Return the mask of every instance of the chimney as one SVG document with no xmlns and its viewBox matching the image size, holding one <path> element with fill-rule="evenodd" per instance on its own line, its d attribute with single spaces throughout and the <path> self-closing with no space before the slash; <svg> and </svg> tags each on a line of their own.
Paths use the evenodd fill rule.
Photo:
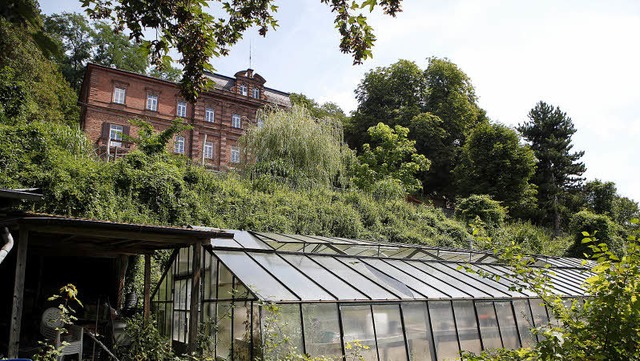
<svg viewBox="0 0 640 361">
<path fill-rule="evenodd" d="M 248 70 L 247 68 L 246 74 L 248 78 L 253 78 L 253 69 L 249 68 Z"/>
</svg>

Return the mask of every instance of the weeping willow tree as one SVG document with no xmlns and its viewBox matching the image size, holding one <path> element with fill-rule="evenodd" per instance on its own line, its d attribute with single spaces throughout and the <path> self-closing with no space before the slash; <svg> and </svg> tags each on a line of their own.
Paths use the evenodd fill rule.
<svg viewBox="0 0 640 361">
<path fill-rule="evenodd" d="M 262 110 L 258 118 L 263 120 L 260 125 L 250 128 L 240 140 L 243 152 L 243 170 L 252 177 L 271 177 L 287 181 L 296 185 L 344 185 L 346 167 L 354 157 L 352 153 L 343 142 L 343 132 L 341 123 L 331 118 L 314 119 L 306 108 L 294 105 L 291 109 L 271 108 Z"/>
</svg>

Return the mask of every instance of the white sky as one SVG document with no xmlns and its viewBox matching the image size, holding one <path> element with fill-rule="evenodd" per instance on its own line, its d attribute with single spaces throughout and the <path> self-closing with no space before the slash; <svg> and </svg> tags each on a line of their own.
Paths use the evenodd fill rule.
<svg viewBox="0 0 640 361">
<path fill-rule="evenodd" d="M 337 103 L 347 112 L 356 108 L 354 90 L 367 71 L 379 66 L 387 66 L 401 59 L 413 60 L 424 70 L 429 56 L 447 57 L 469 75 L 476 89 L 480 104 L 492 120 L 514 126 L 525 121 L 528 112 L 539 99 L 558 106 L 571 117 L 578 131 L 573 138 L 575 150 L 585 150 L 586 178 L 616 182 L 620 194 L 640 202 L 640 188 L 634 182 L 640 170 L 640 93 L 636 88 L 640 82 L 640 0 L 535 0 L 403 0 L 403 12 L 394 19 L 375 12 L 369 17 L 378 39 L 373 50 L 374 58 L 354 67 L 350 56 L 340 53 L 338 36 L 329 8 L 318 0 L 275 1 L 281 7 L 276 16 L 281 27 L 262 38 L 254 30 L 233 48 L 230 57 L 213 60 L 216 71 L 229 76 L 249 66 L 249 43 L 252 49 L 252 67 L 267 80 L 267 86 L 285 91 L 302 93 L 320 102 L 329 101 Z M 41 0 L 41 8 L 45 14 L 66 11 L 81 11 L 78 0 Z"/>
</svg>

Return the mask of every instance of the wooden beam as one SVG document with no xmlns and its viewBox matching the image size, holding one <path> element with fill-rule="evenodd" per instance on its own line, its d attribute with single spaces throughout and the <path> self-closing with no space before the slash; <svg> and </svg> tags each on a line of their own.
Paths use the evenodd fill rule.
<svg viewBox="0 0 640 361">
<path fill-rule="evenodd" d="M 199 321 L 200 286 L 201 280 L 201 271 L 202 249 L 202 245 L 197 244 L 192 248 L 194 249 L 193 256 L 193 262 L 191 291 L 190 308 L 189 331 L 188 353 L 196 352 L 197 344 Z"/>
<path fill-rule="evenodd" d="M 25 277 L 28 244 L 29 234 L 25 227 L 20 227 L 19 232 L 19 240 L 17 250 L 17 258 L 15 272 L 14 290 L 13 297 L 10 334 L 8 349 L 8 358 L 17 358 L 19 352 L 20 334 L 23 309 L 23 301 Z"/>
<path fill-rule="evenodd" d="M 151 254 L 145 254 L 144 265 L 144 308 L 143 315 L 145 323 L 149 320 L 150 314 L 150 306 L 151 304 L 150 299 L 150 295 L 151 261 Z"/>
</svg>

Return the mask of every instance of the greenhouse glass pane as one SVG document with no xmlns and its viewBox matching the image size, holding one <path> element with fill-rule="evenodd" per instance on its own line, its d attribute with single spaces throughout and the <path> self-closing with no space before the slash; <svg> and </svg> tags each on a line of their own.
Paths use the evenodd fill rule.
<svg viewBox="0 0 640 361">
<path fill-rule="evenodd" d="M 311 258 L 344 280 L 371 299 L 380 300 L 392 299 L 397 301 L 398 297 L 368 279 L 336 259 L 328 256 L 315 256 Z M 354 259 L 348 259 L 347 262 L 360 262 Z"/>
<path fill-rule="evenodd" d="M 233 295 L 233 275 L 229 269 L 222 264 L 219 265 L 218 282 L 218 299 L 232 299 Z"/>
<path fill-rule="evenodd" d="M 270 250 L 270 247 L 247 231 L 234 231 L 234 240 L 239 243 L 242 247 L 250 249 L 266 249 Z"/>
<path fill-rule="evenodd" d="M 217 305 L 216 324 L 217 328 L 216 337 L 216 357 L 224 359 L 230 358 L 232 345 L 232 338 L 231 327 L 232 321 L 232 307 L 231 302 L 218 302 Z"/>
<path fill-rule="evenodd" d="M 410 361 L 433 361 L 436 359 L 433 345 L 433 340 L 431 336 L 431 330 L 426 302 L 405 302 L 401 304 L 403 314 L 406 336 L 408 341 Z"/>
<path fill-rule="evenodd" d="M 511 349 L 516 349 L 520 347 L 520 344 L 518 336 L 518 332 L 511 303 L 510 301 L 497 301 L 494 303 L 502 338 L 504 348 Z"/>
<path fill-rule="evenodd" d="M 255 259 L 258 263 L 274 276 L 303 300 L 337 300 L 321 288 L 310 279 L 281 258 L 276 253 L 267 254 L 251 253 L 251 257 Z"/>
<path fill-rule="evenodd" d="M 510 293 L 501 292 L 501 291 L 495 288 L 491 287 L 477 279 L 481 277 L 475 273 L 467 272 L 464 269 L 460 270 L 455 269 L 457 266 L 457 264 L 450 264 L 450 265 L 442 263 L 430 262 L 429 265 L 445 273 L 447 273 L 459 280 L 460 283 L 471 286 L 475 288 L 492 297 L 501 297 L 510 296 Z"/>
<path fill-rule="evenodd" d="M 500 336 L 495 310 L 492 302 L 477 301 L 475 304 L 478 316 L 479 324 L 484 349 L 490 349 L 501 348 L 503 347 Z"/>
<path fill-rule="evenodd" d="M 214 327 L 216 323 L 216 313 L 217 303 L 209 301 L 203 303 L 202 316 L 201 322 L 203 326 L 205 334 L 209 336 L 214 334 Z"/>
<path fill-rule="evenodd" d="M 400 314 L 400 310 L 399 305 L 372 305 L 373 315 L 376 333 L 376 337 L 379 357 L 380 361 L 407 361 L 407 352 Z"/>
<path fill-rule="evenodd" d="M 233 315 L 233 359 L 240 361 L 251 361 L 251 312 L 250 302 L 237 302 L 234 304 Z"/>
<path fill-rule="evenodd" d="M 302 304 L 306 353 L 312 356 L 326 356 L 340 358 L 342 353 L 338 312 L 338 305 L 335 303 L 319 303 L 315 304 Z"/>
<path fill-rule="evenodd" d="M 271 347 L 266 347 L 263 351 L 267 357 L 266 359 L 278 360 L 285 359 L 286 355 L 293 349 L 298 353 L 304 353 L 302 341 L 302 330 L 300 316 L 300 304 L 280 304 L 278 305 L 268 305 L 263 307 L 262 313 L 261 330 L 266 345 L 275 345 Z"/>
<path fill-rule="evenodd" d="M 308 256 L 285 254 L 280 255 L 303 273 L 311 278 L 321 286 L 341 300 L 353 300 L 357 299 L 362 300 L 369 299 L 366 296 L 344 281 L 337 277 L 326 269 L 310 259 Z"/>
<path fill-rule="evenodd" d="M 530 331 L 534 327 L 533 325 L 531 312 L 529 306 L 528 300 L 524 299 L 517 300 L 512 300 L 515 314 L 522 347 L 532 347 L 536 342 L 536 336 Z"/>
<path fill-rule="evenodd" d="M 390 260 L 389 263 L 396 265 L 400 262 L 408 264 L 414 267 L 409 268 L 410 272 L 423 280 L 431 286 L 435 288 L 439 291 L 446 294 L 451 298 L 471 298 L 470 294 L 462 291 L 458 288 L 451 285 L 459 285 L 460 282 L 444 275 L 440 272 L 432 268 L 425 265 L 425 263 L 417 261 L 402 261 Z"/>
<path fill-rule="evenodd" d="M 448 301 L 429 301 L 428 303 L 437 356 L 438 361 L 442 360 L 458 358 L 460 353 L 452 309 L 451 303 Z"/>
<path fill-rule="evenodd" d="M 184 275 L 191 273 L 191 251 L 190 253 L 191 248 L 181 248 L 177 257 L 177 266 L 178 264 L 177 274 Z"/>
<path fill-rule="evenodd" d="M 439 291 L 425 282 L 424 282 L 418 277 L 412 276 L 412 274 L 404 272 L 392 266 L 388 263 L 378 259 L 365 259 L 364 261 L 384 273 L 402 282 L 416 291 L 428 298 L 448 298 L 448 295 Z M 412 269 L 406 266 L 404 268 L 410 273 Z M 413 275 L 417 272 L 413 269 Z M 415 297 L 421 297 L 417 293 Z M 395 262 L 391 264 L 400 264 Z"/>
<path fill-rule="evenodd" d="M 470 301 L 453 301 L 454 312 L 460 345 L 462 350 L 476 353 L 480 353 L 482 349 L 474 307 L 473 301 L 469 300 Z"/>
<path fill-rule="evenodd" d="M 276 279 L 265 271 L 252 259 L 243 252 L 238 252 L 220 251 L 218 250 L 214 252 L 220 260 L 230 267 L 233 272 L 252 292 L 265 300 L 277 301 L 284 300 L 300 300 L 289 291 Z M 225 288 L 228 295 L 231 290 L 228 285 Z M 223 293 L 219 288 L 218 294 L 221 298 Z"/>
<path fill-rule="evenodd" d="M 203 284 L 204 286 L 203 299 L 216 299 L 216 286 L 218 278 L 217 275 L 218 268 L 218 264 L 217 259 L 209 254 L 207 254 L 206 257 L 210 258 L 209 267 L 204 270 Z"/>
<path fill-rule="evenodd" d="M 174 283 L 174 304 L 176 310 L 186 310 L 190 309 L 191 283 L 191 279 L 184 279 L 182 280 L 176 280 Z"/>
<path fill-rule="evenodd" d="M 172 317 L 171 317 L 173 310 L 172 303 L 169 303 L 164 305 L 164 312 L 165 310 L 164 317 L 164 333 L 163 335 L 168 337 L 170 333 L 172 324 Z"/>
<path fill-rule="evenodd" d="M 488 285 L 489 287 L 494 288 L 512 297 L 521 297 L 525 294 L 515 291 L 511 291 L 507 285 L 503 284 L 505 280 L 501 278 L 502 283 L 488 277 L 483 277 L 477 274 L 478 271 L 483 272 L 488 272 L 474 265 L 469 265 L 461 263 L 455 263 L 448 266 L 453 268 L 462 267 L 470 267 L 471 271 L 469 274 L 477 278 L 478 282 L 481 282 Z M 460 272 L 466 272 L 465 270 Z"/>
<path fill-rule="evenodd" d="M 476 264 L 475 266 L 481 269 L 486 272 L 490 273 L 494 275 L 498 275 L 500 278 L 497 282 L 506 286 L 510 287 L 515 285 L 511 278 L 515 275 L 509 270 L 500 266 L 490 265 L 483 264 L 481 265 Z M 520 291 L 523 294 L 527 296 L 535 296 L 535 293 L 530 291 L 525 288 Z"/>
<path fill-rule="evenodd" d="M 347 355 L 347 359 L 353 359 L 355 354 L 359 353 L 365 361 L 377 361 L 377 351 L 371 309 L 369 305 L 343 305 L 340 306 L 344 336 L 344 343 L 345 351 Z M 368 347 L 366 349 L 358 347 L 354 341 L 358 341 L 360 345 Z"/>
<path fill-rule="evenodd" d="M 530 303 L 533 316 L 533 319 L 535 327 L 546 326 L 549 322 L 549 321 L 544 303 L 541 299 L 530 299 Z"/>
</svg>

